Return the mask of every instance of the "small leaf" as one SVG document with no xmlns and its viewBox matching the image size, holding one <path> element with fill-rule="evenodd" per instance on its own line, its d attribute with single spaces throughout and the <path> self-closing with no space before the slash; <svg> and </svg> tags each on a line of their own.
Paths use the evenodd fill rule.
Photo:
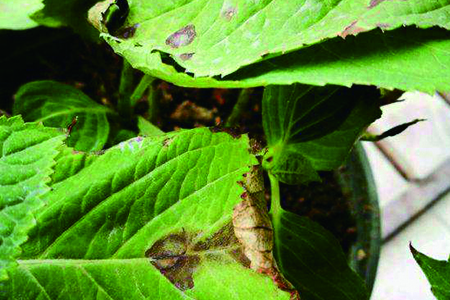
<svg viewBox="0 0 450 300">
<path fill-rule="evenodd" d="M 439 300 L 446 300 L 450 299 L 450 261 L 441 261 L 433 259 L 423 254 L 418 251 L 410 244 L 410 250 L 414 258 L 426 276 L 431 285 L 431 290 L 435 296 Z"/>
<path fill-rule="evenodd" d="M 43 7 L 41 0 L 3 0 L 0 4 L 0 29 L 11 29 L 16 30 L 33 28 L 39 25 L 29 17 L 31 15 Z"/>
<path fill-rule="evenodd" d="M 7 269 L 21 253 L 20 247 L 27 239 L 27 232 L 35 223 L 33 213 L 42 207 L 43 203 L 40 198 L 45 193 L 49 191 L 48 183 L 53 172 L 52 168 L 55 163 L 54 159 L 58 153 L 58 148 L 62 146 L 65 136 L 62 131 L 52 128 L 44 128 L 43 124 L 31 123 L 24 123 L 20 116 L 8 118 L 1 116 L 0 121 L 0 239 L 0 282 L 7 278 Z"/>
<path fill-rule="evenodd" d="M 374 142 L 382 140 L 388 137 L 392 137 L 397 135 L 401 133 L 407 129 L 407 128 L 416 124 L 423 121 L 427 121 L 424 119 L 415 119 L 415 120 L 405 123 L 396 126 L 386 131 L 379 135 L 374 135 L 369 133 L 365 133 L 363 137 L 361 139 L 365 141 L 370 141 Z"/>
<path fill-rule="evenodd" d="M 105 115 L 111 112 L 108 108 L 96 103 L 83 93 L 71 86 L 52 81 L 37 81 L 24 84 L 17 93 L 13 111 L 15 115 L 22 114 L 24 120 L 42 122 L 47 126 L 67 128 L 72 123 L 74 119 L 78 119 L 75 125 L 74 123 L 67 142 L 69 146 L 81 151 L 90 151 L 101 150 L 105 144 L 107 140 L 109 132 L 109 124 Z"/>
</svg>

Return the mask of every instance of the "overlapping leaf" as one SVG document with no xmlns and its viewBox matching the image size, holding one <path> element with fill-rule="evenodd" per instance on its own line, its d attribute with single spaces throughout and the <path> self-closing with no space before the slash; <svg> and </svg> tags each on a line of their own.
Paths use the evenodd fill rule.
<svg viewBox="0 0 450 300">
<path fill-rule="evenodd" d="M 316 87 L 301 85 L 293 85 L 291 86 L 270 86 L 265 89 L 263 100 L 263 121 L 264 131 L 267 137 L 269 149 L 265 156 L 264 166 L 282 182 L 291 184 L 307 182 L 320 179 L 314 170 L 330 170 L 337 167 L 341 164 L 364 129 L 381 115 L 379 108 L 370 89 L 363 89 L 359 91 L 333 87 Z"/>
<path fill-rule="evenodd" d="M 67 128 L 71 123 L 73 127 L 67 142 L 69 146 L 73 146 L 76 150 L 85 151 L 90 151 L 101 150 L 107 141 L 109 132 L 109 124 L 105 114 L 112 112 L 108 108 L 96 103 L 83 93 L 71 86 L 52 81 L 38 81 L 24 84 L 16 94 L 16 100 L 14 104 L 14 114 L 21 114 L 26 121 L 35 121 L 42 122 L 47 126 Z M 76 124 L 72 122 L 76 119 Z"/>
<path fill-rule="evenodd" d="M 237 0 L 218 1 L 202 0 L 153 1 L 138 0 L 130 2 L 130 12 L 123 28 L 131 28 L 133 32 L 118 40 L 108 39 L 113 48 L 130 60 L 139 59 L 141 65 L 146 65 L 150 68 L 156 67 L 149 56 L 155 56 L 157 52 L 170 55 L 175 62 L 197 77 L 204 76 L 227 75 L 244 66 L 252 64 L 267 56 L 278 56 L 333 37 L 350 35 L 380 27 L 384 30 L 393 29 L 403 25 L 416 25 L 420 27 L 428 27 L 436 25 L 450 29 L 450 1 L 426 1 L 422 0 L 406 1 L 354 0 L 312 1 L 296 0 L 292 1 L 272 0 L 257 1 Z"/>
<path fill-rule="evenodd" d="M 52 173 L 52 168 L 55 163 L 55 159 L 65 137 L 62 131 L 51 128 L 44 128 L 43 124 L 31 123 L 24 124 L 20 117 L 6 118 L 0 116 L 0 248 L 0 281 L 7 279 L 6 268 L 11 265 L 15 258 L 20 255 L 20 245 L 27 240 L 27 232 L 35 223 L 33 213 L 43 205 L 40 197 L 49 190 L 48 184 Z"/>
<path fill-rule="evenodd" d="M 272 84 L 287 85 L 295 83 L 302 83 L 322 86 L 326 84 L 349 86 L 353 84 L 374 85 L 389 89 L 416 90 L 432 93 L 436 90 L 450 91 L 450 56 L 448 50 L 450 46 L 450 34 L 444 30 L 435 29 L 421 30 L 410 28 L 404 28 L 389 32 L 375 31 L 344 39 L 337 38 L 297 51 L 247 66 L 222 79 L 207 77 L 199 77 L 195 78 L 183 72 L 180 72 L 157 52 L 150 53 L 139 47 L 133 50 L 136 56 L 128 49 L 117 44 L 115 51 L 126 57 L 133 67 L 141 70 L 146 73 L 181 86 L 192 87 L 207 87 L 240 88 L 262 86 Z"/>
<path fill-rule="evenodd" d="M 19 265 L 11 275 L 9 294 L 11 298 L 35 299 L 41 297 L 65 299 L 76 293 L 86 298 L 107 297 L 118 299 L 207 299 L 212 295 L 220 295 L 221 299 L 247 299 L 255 296 L 267 299 L 289 299 L 289 294 L 278 289 L 269 277 L 257 273 L 249 269 L 231 227 L 232 208 L 241 200 L 242 187 L 237 183 L 257 160 L 249 153 L 248 137 L 233 138 L 226 133 L 212 133 L 209 129 L 203 128 L 175 133 L 153 138 L 137 138 L 117 145 L 75 172 L 68 172 L 68 177 L 54 184 L 51 191 L 43 197 L 45 208 L 36 215 L 37 225 L 29 233 L 30 239 L 24 246 Z"/>
<path fill-rule="evenodd" d="M 426 276 L 431 285 L 431 290 L 435 296 L 439 300 L 445 300 L 450 299 L 450 261 L 442 261 L 436 260 L 425 255 L 416 250 L 411 244 L 410 249 L 416 261 Z"/>
</svg>

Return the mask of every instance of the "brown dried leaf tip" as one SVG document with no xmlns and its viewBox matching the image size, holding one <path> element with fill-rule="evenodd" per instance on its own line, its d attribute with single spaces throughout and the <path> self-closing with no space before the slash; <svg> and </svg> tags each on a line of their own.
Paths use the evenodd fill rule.
<svg viewBox="0 0 450 300">
<path fill-rule="evenodd" d="M 237 238 L 244 248 L 244 253 L 250 261 L 250 268 L 260 273 L 270 276 L 279 289 L 291 292 L 291 299 L 300 299 L 298 293 L 291 284 L 283 276 L 278 269 L 273 254 L 273 230 L 272 225 L 264 198 L 264 185 L 262 173 L 262 169 L 258 166 L 254 166 L 250 171 L 244 175 L 245 178 L 242 184 L 246 191 L 241 195 L 242 201 L 234 207 L 233 216 L 233 222 L 234 232 Z"/>
</svg>

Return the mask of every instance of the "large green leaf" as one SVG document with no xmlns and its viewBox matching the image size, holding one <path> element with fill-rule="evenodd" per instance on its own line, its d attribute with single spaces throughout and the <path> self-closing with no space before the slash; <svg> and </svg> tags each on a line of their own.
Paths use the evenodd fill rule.
<svg viewBox="0 0 450 300">
<path fill-rule="evenodd" d="M 263 100 L 263 124 L 268 143 L 269 149 L 264 158 L 264 166 L 282 182 L 290 184 L 302 183 L 320 179 L 314 170 L 332 170 L 341 164 L 364 129 L 371 123 L 380 116 L 380 110 L 376 102 L 376 96 L 370 88 L 358 88 L 350 89 L 334 87 L 315 87 L 295 84 L 290 86 L 270 86 L 265 89 Z"/>
<path fill-rule="evenodd" d="M 52 173 L 52 168 L 55 163 L 55 159 L 65 137 L 62 131 L 51 128 L 44 128 L 43 124 L 31 123 L 24 124 L 20 117 L 7 118 L 3 116 L 0 119 L 0 281 L 7 279 L 6 269 L 20 253 L 20 245 L 26 241 L 27 232 L 35 223 L 33 212 L 43 206 L 40 197 L 49 190 L 48 184 Z"/>
<path fill-rule="evenodd" d="M 216 1 L 204 0 L 150 1 L 136 0 L 130 2 L 130 11 L 123 28 L 129 28 L 133 33 L 125 29 L 121 32 L 127 32 L 126 37 L 118 36 L 119 40 L 107 39 L 115 50 L 124 54 L 125 59 L 138 56 L 142 65 L 149 62 L 148 56 L 156 55 L 155 52 L 169 54 L 177 64 L 196 76 L 205 76 L 228 75 L 242 67 L 257 62 L 267 56 L 278 56 L 333 37 L 350 35 L 380 27 L 384 30 L 393 29 L 406 25 L 416 25 L 422 27 L 429 27 L 435 25 L 450 28 L 450 0 L 429 2 L 425 0 L 404 1 L 332 0 L 328 1 L 316 0 L 294 0 L 290 1 L 278 0 L 251 1 L 243 0 Z"/>
<path fill-rule="evenodd" d="M 109 132 L 109 124 L 105 114 L 112 112 L 106 107 L 96 103 L 83 93 L 71 86 L 52 81 L 38 81 L 24 84 L 16 94 L 16 99 L 14 105 L 14 114 L 21 114 L 26 121 L 37 121 L 42 122 L 47 126 L 60 127 L 67 128 L 75 118 L 77 121 L 73 127 L 67 142 L 69 146 L 73 146 L 76 150 L 85 151 L 90 151 L 101 150 L 107 141 Z"/>
<path fill-rule="evenodd" d="M 444 30 L 434 29 L 422 30 L 411 28 L 403 28 L 390 32 L 374 31 L 345 39 L 337 38 L 291 53 L 247 66 L 222 79 L 206 77 L 199 77 L 195 78 L 183 72 L 179 71 L 166 60 L 162 58 L 159 52 L 149 53 L 141 47 L 136 47 L 132 51 L 121 44 L 117 44 L 114 48 L 116 52 L 126 57 L 133 67 L 141 70 L 146 73 L 173 83 L 180 86 L 191 87 L 206 87 L 239 88 L 262 86 L 273 84 L 288 85 L 296 82 L 321 86 L 327 84 L 333 84 L 347 86 L 354 84 L 375 85 L 389 89 L 416 90 L 433 93 L 437 90 L 450 91 L 450 56 L 448 50 L 450 46 L 450 33 Z M 117 43 L 111 40 L 110 43 Z"/>
<path fill-rule="evenodd" d="M 433 259 L 421 253 L 414 248 L 410 244 L 410 249 L 416 261 L 419 265 L 426 276 L 431 285 L 431 290 L 438 300 L 446 300 L 450 299 L 450 261 L 441 261 Z"/>
<path fill-rule="evenodd" d="M 235 138 L 226 133 L 215 133 L 205 128 L 172 133 L 152 138 L 137 138 L 122 143 L 107 151 L 75 173 L 68 173 L 69 177 L 54 184 L 51 191 L 42 198 L 46 206 L 36 216 L 37 225 L 29 232 L 29 241 L 23 245 L 18 267 L 11 272 L 9 295 L 12 299 L 37 299 L 41 297 L 48 299 L 67 299 L 74 295 L 86 298 L 140 299 L 210 299 L 214 297 L 222 299 L 249 299 L 253 297 L 264 299 L 289 299 L 289 294 L 278 289 L 269 277 L 253 272 L 242 258 L 241 246 L 235 238 L 231 224 L 232 208 L 241 201 L 243 188 L 237 183 L 257 160 L 249 152 L 249 139 L 245 136 Z"/>
<path fill-rule="evenodd" d="M 2 0 L 0 3 L 0 29 L 13 29 L 15 30 L 32 28 L 37 26 L 38 24 L 29 17 L 29 16 L 43 7 L 42 0 Z"/>
</svg>

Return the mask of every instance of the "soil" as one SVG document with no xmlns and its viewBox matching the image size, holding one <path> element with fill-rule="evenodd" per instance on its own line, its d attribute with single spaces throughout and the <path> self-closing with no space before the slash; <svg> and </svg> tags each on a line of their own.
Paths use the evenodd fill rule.
<svg viewBox="0 0 450 300">
<path fill-rule="evenodd" d="M 54 80 L 75 86 L 95 100 L 113 108 L 117 105 L 117 97 L 122 59 L 118 56 L 105 44 L 94 44 L 84 41 L 67 29 L 36 28 L 24 31 L 0 31 L 0 38 L 4 41 L 9 41 L 0 51 L 0 61 L 2 65 L 0 72 L 0 114 L 11 114 L 12 110 L 14 95 L 21 85 L 33 80 Z M 159 108 L 155 123 L 165 131 L 204 126 L 222 126 L 230 114 L 239 94 L 239 90 L 211 89 L 194 89 L 182 88 L 159 80 L 153 83 L 159 100 Z M 295 213 L 306 216 L 319 223 L 331 232 L 340 242 L 346 253 L 356 238 L 356 223 L 351 214 L 348 202 L 342 193 L 333 172 L 321 173 L 322 183 L 313 183 L 307 186 L 295 186 L 281 185 L 282 206 Z M 236 129 L 237 133 L 249 133 L 250 137 L 265 144 L 262 126 L 261 106 L 262 88 L 252 89 L 248 108 L 244 112 Z M 133 131 L 137 130 L 135 122 L 115 120 L 117 128 L 122 127 Z M 135 108 L 135 114 L 147 115 L 147 103 L 145 97 Z M 143 75 L 136 71 L 136 81 Z"/>
</svg>

